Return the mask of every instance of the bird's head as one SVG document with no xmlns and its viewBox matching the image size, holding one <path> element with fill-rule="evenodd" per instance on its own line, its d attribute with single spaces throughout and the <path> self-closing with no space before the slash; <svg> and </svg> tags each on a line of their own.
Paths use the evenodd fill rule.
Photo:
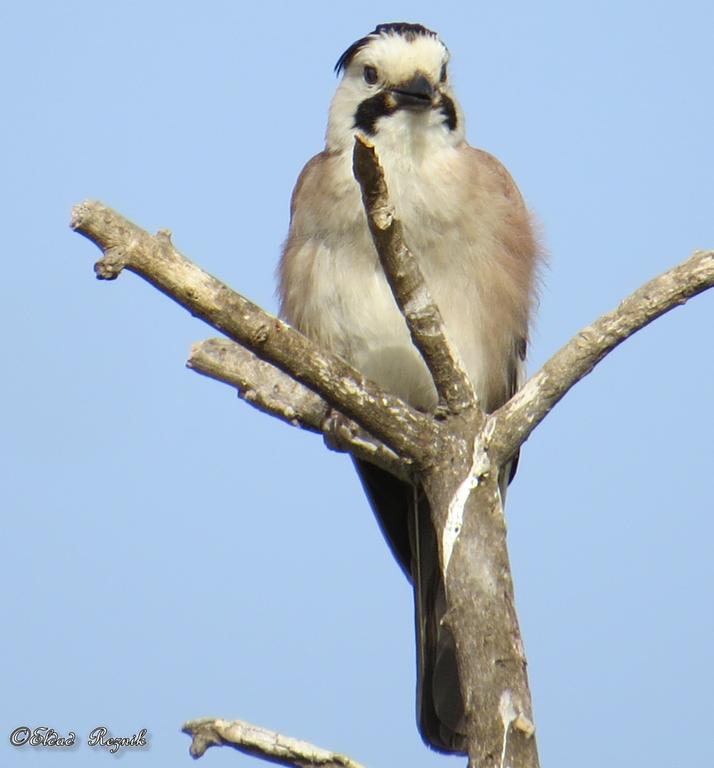
<svg viewBox="0 0 714 768">
<path fill-rule="evenodd" d="M 339 58 L 335 70 L 343 75 L 331 105 L 327 136 L 327 149 L 338 151 L 352 148 L 355 133 L 361 133 L 378 145 L 392 144 L 397 148 L 432 140 L 451 146 L 459 145 L 464 139 L 463 114 L 451 90 L 448 70 L 449 52 L 435 33 L 418 24 L 390 23 L 378 25 L 373 32 L 352 44 Z"/>
</svg>

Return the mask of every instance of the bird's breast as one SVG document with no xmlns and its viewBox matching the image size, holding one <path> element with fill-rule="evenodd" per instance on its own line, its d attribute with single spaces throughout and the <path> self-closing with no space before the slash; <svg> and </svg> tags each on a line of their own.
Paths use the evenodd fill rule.
<svg viewBox="0 0 714 768">
<path fill-rule="evenodd" d="M 358 188 L 348 168 L 332 177 L 331 205 L 314 206 L 310 212 L 303 212 L 289 247 L 293 272 L 300 277 L 299 311 L 290 312 L 293 302 L 284 302 L 289 320 L 321 345 L 343 356 L 366 376 L 413 405 L 427 410 L 436 404 L 436 394 L 429 371 L 411 341 L 408 329 L 389 288 L 369 233 Z M 487 381 L 488 346 L 484 337 L 487 325 L 483 320 L 483 271 L 478 268 L 488 260 L 489 233 L 466 198 L 459 176 L 450 159 L 423 163 L 418 168 L 404 158 L 391 161 L 388 153 L 382 158 L 392 203 L 403 226 L 405 240 L 421 267 L 431 296 L 441 311 L 447 332 L 480 396 L 480 383 Z"/>
</svg>

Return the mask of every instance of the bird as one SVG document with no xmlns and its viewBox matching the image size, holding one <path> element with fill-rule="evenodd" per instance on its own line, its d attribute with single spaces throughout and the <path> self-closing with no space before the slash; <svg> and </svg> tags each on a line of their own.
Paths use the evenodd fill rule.
<svg viewBox="0 0 714 768">
<path fill-rule="evenodd" d="M 373 144 L 382 165 L 393 208 L 402 224 L 405 241 L 423 273 L 430 294 L 441 311 L 447 337 L 456 350 L 483 410 L 491 413 L 509 399 L 523 383 L 530 321 L 534 306 L 540 253 L 531 215 L 507 169 L 492 155 L 466 143 L 464 114 L 452 88 L 449 51 L 436 33 L 417 23 L 393 22 L 381 24 L 345 49 L 334 68 L 340 80 L 330 106 L 324 149 L 305 164 L 292 193 L 289 230 L 277 271 L 281 317 L 321 347 L 342 357 L 368 378 L 417 409 L 434 413 L 438 398 L 431 375 L 414 344 L 385 277 L 371 236 L 351 160 L 356 135 Z M 447 602 L 428 501 L 421 490 L 364 461 L 353 460 L 387 543 L 414 588 L 417 653 L 417 721 L 424 743 L 439 752 L 463 754 L 467 751 L 466 714 L 459 679 L 454 637 L 442 622 Z M 501 481 L 503 494 L 516 463 Z"/>
</svg>

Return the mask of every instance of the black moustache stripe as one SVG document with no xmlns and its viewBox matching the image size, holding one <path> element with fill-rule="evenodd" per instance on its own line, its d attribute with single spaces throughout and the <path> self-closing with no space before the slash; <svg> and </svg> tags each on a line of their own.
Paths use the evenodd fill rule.
<svg viewBox="0 0 714 768">
<path fill-rule="evenodd" d="M 386 92 L 381 92 L 361 102 L 354 116 L 354 127 L 359 129 L 368 135 L 374 135 L 376 132 L 376 123 L 379 118 L 393 114 L 397 109 L 388 103 Z"/>
<path fill-rule="evenodd" d="M 457 125 L 457 117 L 455 105 L 452 99 L 447 96 L 442 94 L 441 103 L 441 111 L 446 119 L 446 124 L 450 131 L 454 131 Z"/>
<path fill-rule="evenodd" d="M 354 117 L 353 127 L 358 129 L 369 135 L 375 135 L 377 119 L 391 115 L 399 108 L 390 104 L 386 92 L 380 92 L 360 103 Z M 455 131 L 458 121 L 454 101 L 446 95 L 442 95 L 441 100 L 440 111 L 444 116 L 446 125 L 450 131 Z"/>
</svg>

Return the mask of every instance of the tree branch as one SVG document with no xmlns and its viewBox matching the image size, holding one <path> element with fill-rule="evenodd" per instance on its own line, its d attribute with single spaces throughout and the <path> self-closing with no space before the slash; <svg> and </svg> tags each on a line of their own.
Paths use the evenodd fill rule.
<svg viewBox="0 0 714 768">
<path fill-rule="evenodd" d="M 412 463 L 403 459 L 352 422 L 341 420 L 336 430 L 331 416 L 333 411 L 324 399 L 269 363 L 263 361 L 239 344 L 226 339 L 218 338 L 194 344 L 187 365 L 190 369 L 236 388 L 240 397 L 251 405 L 294 426 L 322 434 L 329 447 L 375 464 L 403 480 L 410 481 L 413 473 Z"/>
<path fill-rule="evenodd" d="M 300 740 L 285 736 L 239 720 L 231 721 L 220 719 L 204 718 L 185 723 L 181 730 L 192 737 L 190 753 L 196 759 L 202 756 L 210 746 L 230 746 L 243 753 L 285 766 L 295 766 L 299 768 L 363 768 L 360 764 L 343 755 L 329 751 Z"/>
<path fill-rule="evenodd" d="M 373 148 L 356 139 L 354 153 L 354 173 L 360 185 L 374 243 L 396 301 L 406 318 L 414 342 L 431 371 L 441 406 L 446 405 L 444 426 L 445 438 L 439 462 L 419 473 L 418 481 L 429 499 L 433 526 L 438 538 L 447 609 L 442 624 L 449 628 L 456 644 L 459 683 L 465 703 L 466 731 L 464 745 L 471 768 L 539 768 L 526 661 L 517 617 L 506 538 L 506 529 L 498 486 L 500 467 L 487 456 L 484 427 L 489 424 L 476 406 L 476 395 L 445 335 L 440 313 L 430 298 L 418 264 L 403 242 L 401 227 L 390 204 L 384 177 Z"/>
<path fill-rule="evenodd" d="M 423 480 L 430 502 L 435 526 L 440 535 L 447 608 L 442 624 L 450 630 L 456 644 L 459 680 L 464 699 L 467 722 L 467 746 L 470 768 L 538 768 L 539 763 L 525 653 L 518 621 L 506 537 L 506 525 L 498 488 L 499 468 L 491 464 L 482 437 L 478 434 L 473 443 L 470 457 L 459 453 L 449 458 L 456 470 L 455 476 L 441 467 L 426 473 Z"/>
<path fill-rule="evenodd" d="M 440 311 L 430 295 L 418 263 L 404 243 L 402 227 L 389 200 L 384 173 L 372 145 L 356 135 L 353 156 L 353 170 L 362 192 L 362 198 L 371 234 L 384 271 L 396 301 L 404 316 L 414 344 L 421 354 L 432 376 L 437 392 L 440 406 L 455 414 L 476 405 L 476 395 L 456 351 L 449 343 Z"/>
<path fill-rule="evenodd" d="M 232 290 L 181 255 L 173 246 L 168 232 L 162 231 L 153 237 L 111 209 L 97 202 L 89 201 L 74 207 L 71 226 L 98 246 L 104 255 L 94 267 L 99 279 L 115 279 L 124 268 L 136 273 L 188 310 L 260 357 L 290 374 L 400 455 L 420 463 L 427 462 L 438 442 L 439 432 L 432 420 L 368 380 L 342 359 L 322 350 L 297 331 Z"/>
<path fill-rule="evenodd" d="M 378 167 L 367 170 L 365 198 L 375 243 L 393 282 L 394 296 L 404 309 L 415 342 L 429 366 L 446 410 L 443 420 L 422 414 L 368 381 L 338 357 L 323 352 L 295 330 L 266 313 L 185 259 L 174 249 L 166 232 L 152 237 L 98 202 L 76 207 L 72 226 L 95 242 L 105 254 L 95 267 L 100 278 L 112 279 L 127 267 L 271 365 L 248 362 L 238 375 L 207 361 L 207 347 L 194 350 L 193 367 L 206 364 L 204 372 L 233 384 L 262 409 L 324 433 L 328 419 L 320 419 L 328 404 L 374 435 L 373 450 L 394 450 L 402 467 L 414 461 L 419 480 L 431 504 L 434 524 L 438 535 L 446 588 L 447 610 L 444 620 L 454 636 L 467 720 L 468 749 L 471 768 L 537 768 L 538 762 L 525 660 L 515 608 L 498 482 L 501 468 L 560 398 L 617 344 L 665 312 L 714 285 L 714 251 L 698 252 L 688 261 L 643 286 L 617 308 L 593 323 L 557 352 L 510 402 L 484 420 L 444 335 L 443 326 L 412 257 L 405 246 Z M 290 765 L 348 765 L 347 759 L 325 753 L 327 762 L 315 762 L 316 747 L 291 752 L 293 741 L 255 728 L 252 733 L 265 734 L 275 750 L 267 758 Z M 225 743 L 224 734 L 243 733 L 231 743 L 266 758 L 260 736 L 246 737 L 237 724 L 211 720 L 194 746 L 197 755 L 212 743 Z M 340 437 L 353 452 L 357 435 L 349 428 Z M 295 379 L 295 390 L 289 396 L 282 371 Z M 280 391 L 270 390 L 271 382 L 280 381 Z"/>
<path fill-rule="evenodd" d="M 518 449 L 559 400 L 580 380 L 589 373 L 610 352 L 625 340 L 660 316 L 681 305 L 691 298 L 714 286 L 714 251 L 696 251 L 689 259 L 646 283 L 621 302 L 617 308 L 601 317 L 582 330 L 549 359 L 537 373 L 501 409 L 491 416 L 494 423 L 491 450 L 494 461 L 500 464 L 506 462 Z"/>
<path fill-rule="evenodd" d="M 292 425 L 311 431 L 322 433 L 322 423 L 328 418 L 331 409 L 327 402 L 314 392 L 235 342 L 222 338 L 215 338 L 193 344 L 186 367 L 236 388 L 239 397 L 251 405 Z"/>
</svg>

